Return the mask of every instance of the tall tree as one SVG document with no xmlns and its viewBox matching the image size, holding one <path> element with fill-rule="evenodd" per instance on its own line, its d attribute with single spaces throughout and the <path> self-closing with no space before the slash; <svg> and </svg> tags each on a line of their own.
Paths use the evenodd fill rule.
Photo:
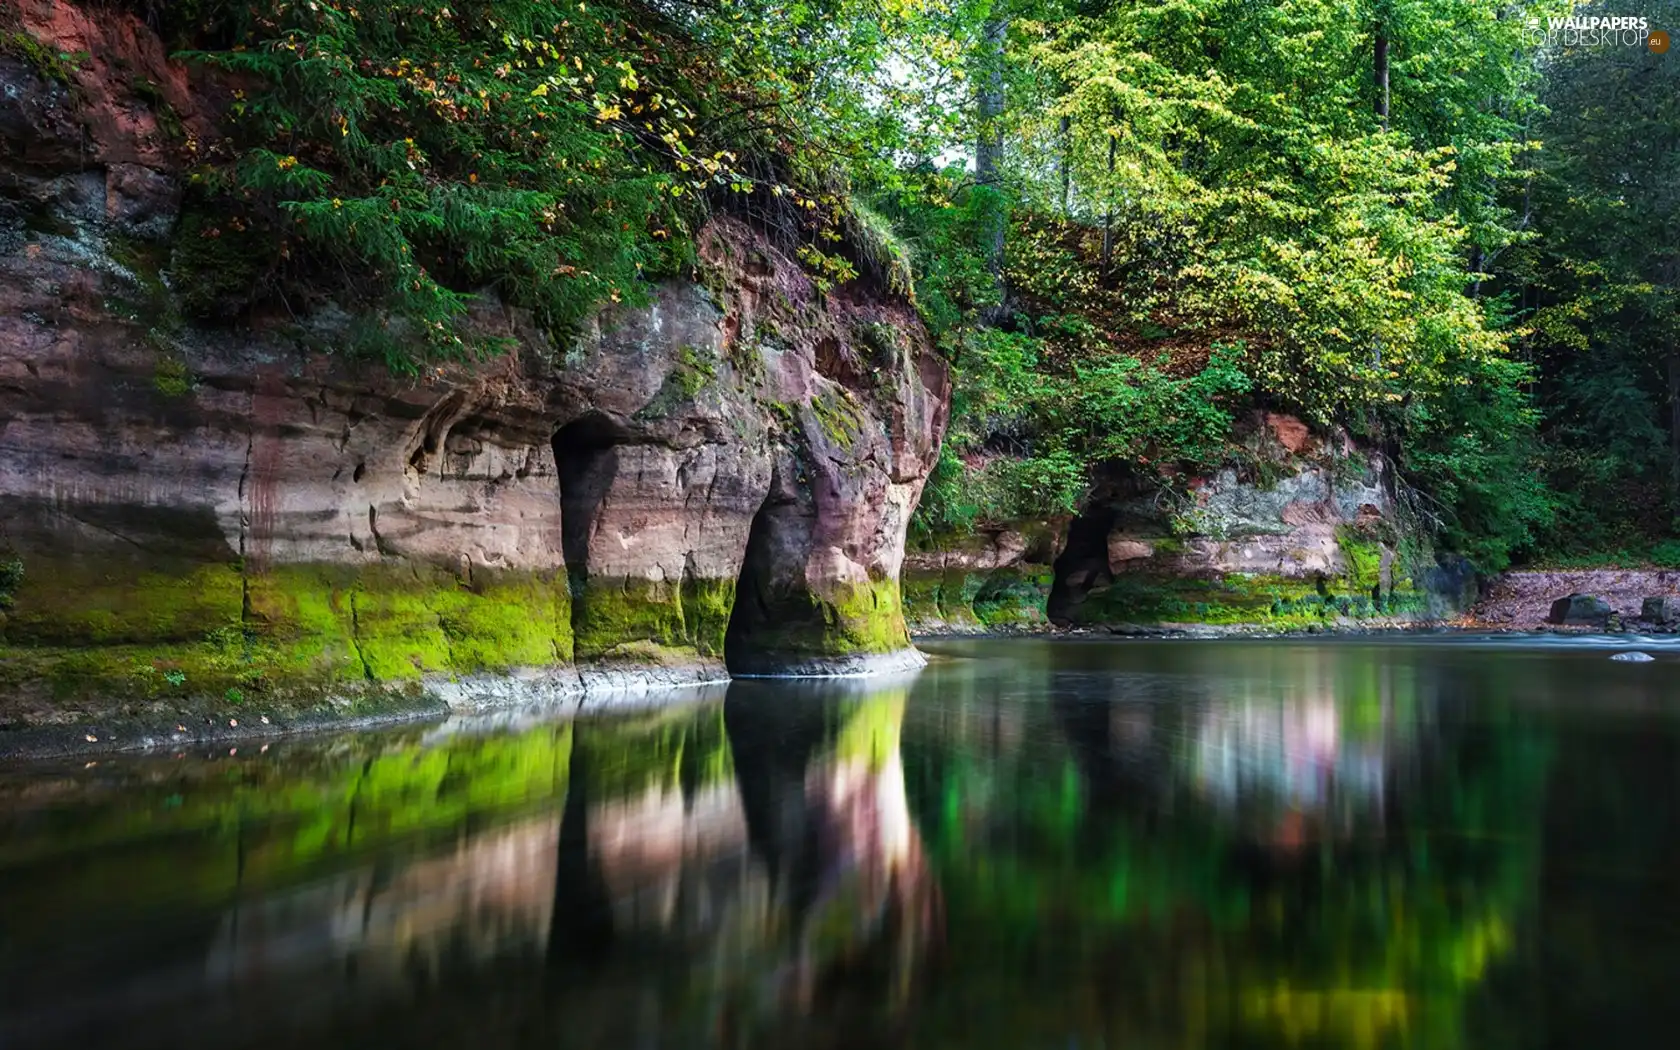
<svg viewBox="0 0 1680 1050">
<path fill-rule="evenodd" d="M 1001 283 L 1008 212 L 1003 181 L 1004 121 L 1007 92 L 1006 71 L 1006 47 L 1010 21 L 1009 0 L 991 0 L 982 22 L 976 53 L 976 135 L 975 164 L 976 180 L 983 197 L 981 248 L 988 269 L 995 281 Z"/>
</svg>

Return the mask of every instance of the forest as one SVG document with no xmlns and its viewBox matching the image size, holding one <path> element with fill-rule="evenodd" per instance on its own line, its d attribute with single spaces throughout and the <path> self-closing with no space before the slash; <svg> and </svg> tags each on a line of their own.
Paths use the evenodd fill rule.
<svg viewBox="0 0 1680 1050">
<path fill-rule="evenodd" d="M 185 58 L 229 75 L 231 136 L 198 152 L 187 216 L 217 215 L 183 307 L 213 319 L 266 299 L 295 305 L 326 294 L 354 299 L 366 351 L 407 372 L 450 358 L 495 352 L 464 323 L 475 296 L 489 290 L 562 335 L 603 303 L 640 301 L 661 277 L 700 274 L 694 236 L 708 214 L 731 212 L 776 235 L 824 290 L 860 281 L 912 299 L 954 372 L 951 427 L 914 523 L 923 537 L 1073 512 L 1099 472 L 1128 472 L 1169 493 L 1195 473 L 1238 456 L 1232 422 L 1253 408 L 1290 413 L 1383 453 L 1416 519 L 1486 572 L 1512 564 L 1680 563 L 1680 66 L 1663 30 L 1680 24 L 1676 0 L 1648 0 L 1638 11 L 1549 0 L 554 0 L 131 2 Z M 1558 31 L 1564 20 L 1616 16 L 1635 28 L 1595 37 Z"/>
</svg>

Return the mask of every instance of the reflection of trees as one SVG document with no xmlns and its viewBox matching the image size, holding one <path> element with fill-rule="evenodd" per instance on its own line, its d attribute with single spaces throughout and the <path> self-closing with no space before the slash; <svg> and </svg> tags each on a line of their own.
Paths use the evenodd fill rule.
<svg viewBox="0 0 1680 1050">
<path fill-rule="evenodd" d="M 909 685 L 737 683 L 724 703 L 517 733 L 394 738 L 302 753 L 263 772 L 227 764 L 140 776 L 134 791 L 90 796 L 85 809 L 14 819 L 0 845 L 8 928 L 31 962 L 5 971 L 13 997 L 85 1022 L 81 1004 L 137 996 L 121 979 L 179 960 L 177 998 L 125 1006 L 145 1023 L 109 1024 L 90 1043 L 177 1046 L 231 1029 L 264 1046 L 332 1024 L 343 1045 L 814 1047 L 1225 1046 L 1523 1046 L 1543 1021 L 1565 1046 L 1592 1043 L 1589 1016 L 1657 1017 L 1660 976 L 1629 980 L 1628 943 L 1642 971 L 1665 973 L 1680 743 L 1668 717 L 1630 706 L 1573 720 L 1535 713 L 1542 672 L 1440 657 L 1373 667 L 1357 648 L 1246 650 L 1219 664 L 1201 646 L 1142 648 L 1117 667 L 1110 648 L 1025 645 L 1006 661 L 935 664 Z M 152 912 L 171 899 L 170 937 L 119 937 L 123 914 Z M 1644 718 L 1637 748 L 1604 718 Z"/>
<path fill-rule="evenodd" d="M 1564 719 L 1557 732 L 1556 759 L 1534 805 L 1544 830 L 1536 861 L 1535 935 L 1507 972 L 1498 976 L 1500 996 L 1478 1013 L 1476 1029 L 1487 1047 L 1527 1046 L 1511 1033 L 1544 1031 L 1551 1047 L 1665 1046 L 1680 1012 L 1672 987 L 1675 945 L 1680 942 L 1680 734 L 1669 695 L 1665 703 L 1640 710 L 1601 710 L 1596 702 Z"/>
<path fill-rule="evenodd" d="M 1104 675 L 1040 673 L 1044 708 L 1022 712 L 1029 745 L 996 757 L 958 751 L 913 781 L 913 799 L 950 906 L 952 983 L 966 990 L 962 1004 L 938 1002 L 918 1032 L 918 1045 L 1326 1045 L 1460 1045 L 1468 1000 L 1494 961 L 1512 952 L 1532 882 L 1533 803 L 1546 762 L 1545 746 L 1518 724 L 1496 733 L 1436 713 L 1459 708 L 1458 682 L 1411 672 L 1374 674 L 1352 653 L 1341 666 L 1334 651 L 1311 667 L 1278 668 L 1273 676 L 1174 675 L 1174 666 L 1127 668 Z M 985 664 L 967 681 L 961 664 L 920 680 L 915 709 L 947 710 L 962 696 L 980 704 L 996 687 Z M 910 724 L 907 753 L 939 746 L 920 735 L 931 726 L 917 717 Z"/>
</svg>

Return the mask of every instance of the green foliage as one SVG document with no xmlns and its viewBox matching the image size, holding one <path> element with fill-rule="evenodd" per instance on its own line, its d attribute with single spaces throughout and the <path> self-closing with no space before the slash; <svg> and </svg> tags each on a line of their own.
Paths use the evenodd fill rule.
<svg viewBox="0 0 1680 1050">
<path fill-rule="evenodd" d="M 1553 509 L 1531 453 L 1535 424 L 1521 370 L 1510 365 L 1510 300 L 1478 301 L 1474 267 L 1533 240 L 1508 200 L 1523 184 L 1539 69 L 1521 35 L 1526 19 L 1556 12 L 1557 4 L 1393 2 L 1358 18 L 1329 0 L 1275 6 L 1175 0 L 1019 10 L 1007 46 L 1010 100 L 1006 135 L 1021 144 L 1004 181 L 1014 215 L 1004 265 L 1009 300 L 1002 319 L 980 248 L 987 206 L 968 185 L 928 166 L 912 169 L 882 201 L 918 260 L 918 302 L 954 363 L 951 445 L 930 483 L 919 522 L 929 532 L 962 528 L 998 514 L 1053 515 L 1061 503 L 1009 507 L 986 477 L 1001 456 L 1026 465 L 1064 454 L 1086 468 L 1119 466 L 1160 484 L 1231 460 L 1234 410 L 1259 403 L 1395 445 L 1399 465 L 1452 540 L 1494 565 L 1531 544 Z M 1373 113 L 1371 39 L 1382 31 L 1396 60 L 1387 126 Z"/>
<path fill-rule="evenodd" d="M 433 355 L 456 356 L 476 349 L 460 324 L 479 288 L 491 287 L 503 300 L 531 308 L 544 324 L 565 328 L 598 301 L 635 296 L 643 269 L 666 269 L 675 261 L 665 244 L 685 226 L 675 200 L 683 181 L 652 167 L 656 155 L 669 162 L 691 153 L 680 130 L 696 111 L 653 73 L 643 82 L 643 41 L 626 41 L 616 31 L 624 9 L 511 1 L 460 5 L 420 0 L 402 5 L 272 4 L 242 13 L 249 42 L 235 49 L 197 52 L 194 57 L 266 86 L 233 106 L 245 148 L 233 162 L 204 174 L 209 188 L 270 203 L 280 235 L 338 262 L 364 306 L 379 311 L 381 332 Z"/>
<path fill-rule="evenodd" d="M 1077 509 L 1087 486 L 1086 463 L 1068 449 L 1056 449 L 1037 456 L 992 458 L 969 468 L 947 444 L 925 488 L 915 524 L 926 534 L 967 533 L 978 525 L 1009 522 L 1041 516 L 1070 515 Z"/>
<path fill-rule="evenodd" d="M 779 223 L 830 283 L 854 277 L 850 262 L 817 244 L 855 233 L 862 252 L 905 285 L 905 263 L 886 226 L 866 210 L 848 209 L 832 186 L 844 181 L 832 164 L 814 165 L 798 148 L 816 138 L 845 155 L 865 117 L 857 102 L 888 27 L 879 19 L 835 17 L 850 8 L 839 0 L 786 9 L 735 0 L 675 12 L 635 0 L 580 4 L 535 0 L 412 0 L 399 4 L 227 2 L 216 13 L 238 46 L 190 51 L 190 57 L 234 74 L 252 88 L 235 92 L 236 156 L 200 172 L 199 184 L 219 200 L 251 206 L 295 272 L 310 269 L 305 256 L 332 272 L 330 291 L 372 317 L 361 338 L 400 368 L 430 356 L 460 356 L 485 349 L 463 322 L 481 290 L 533 311 L 548 328 L 563 333 L 602 301 L 638 302 L 649 280 L 693 262 L 689 238 L 706 199 L 716 204 L 756 195 Z"/>
<path fill-rule="evenodd" d="M 191 199 L 182 214 L 172 241 L 169 261 L 170 291 L 180 313 L 192 319 L 222 321 L 233 319 L 273 286 L 274 276 L 289 249 L 269 231 L 259 228 L 243 209 L 231 209 L 225 200 Z"/>
<path fill-rule="evenodd" d="M 1532 549 L 1540 530 L 1552 522 L 1557 498 L 1545 483 L 1538 469 L 1535 439 L 1536 409 L 1522 387 L 1531 375 L 1525 365 L 1510 360 L 1493 360 L 1462 367 L 1462 377 L 1435 393 L 1411 403 L 1405 422 L 1402 465 L 1431 501 L 1422 511 L 1436 517 L 1447 542 L 1490 573 L 1508 566 L 1513 553 Z"/>
<path fill-rule="evenodd" d="M 327 294 L 354 308 L 356 345 L 398 367 L 493 349 L 466 320 L 483 292 L 526 309 L 561 336 L 602 302 L 639 302 L 651 278 L 694 271 L 693 232 L 709 210 L 733 210 L 797 256 L 823 292 L 863 279 L 913 299 L 954 372 L 950 435 L 916 520 L 923 533 L 1070 512 L 1100 469 L 1164 486 L 1241 457 L 1230 436 L 1238 410 L 1260 407 L 1346 428 L 1387 455 L 1416 496 L 1417 517 L 1488 569 L 1537 553 L 1648 548 L 1671 530 L 1680 502 L 1680 467 L 1668 451 L 1668 359 L 1680 341 L 1677 241 L 1651 233 L 1680 223 L 1680 63 L 1633 48 L 1536 50 L 1526 24 L 1570 9 L 1560 0 L 1391 0 L 1352 8 L 1340 0 L 1047 3 L 716 0 L 678 8 L 649 1 L 471 0 L 352 6 L 347 0 L 199 0 L 196 59 L 237 75 L 233 149 L 207 155 L 174 248 L 169 284 L 190 316 L 227 319 L 267 294 L 303 304 Z M 696 395 L 713 373 L 684 362 L 646 413 Z M 811 408 L 829 440 L 849 445 L 857 429 L 845 402 L 822 399 Z M 1378 114 L 1371 55 L 1380 35 L 1392 56 L 1386 110 Z M 1002 166 L 982 180 L 948 158 L 983 154 Z M 1652 24 L 1680 24 L 1676 0 L 1657 0 Z"/>
<path fill-rule="evenodd" d="M 7 548 L 0 548 L 0 610 L 12 606 L 15 592 L 25 577 L 25 569 L 22 561 L 15 552 Z"/>
<path fill-rule="evenodd" d="M 1252 382 L 1241 368 L 1240 349 L 1215 344 L 1204 368 L 1182 379 L 1163 370 L 1165 357 L 1153 365 L 1132 357 L 1113 356 L 1075 369 L 1074 393 L 1066 415 L 1079 430 L 1078 446 L 1094 461 L 1120 460 L 1142 463 L 1159 462 L 1206 466 L 1217 463 L 1224 455 L 1231 417 L 1228 407 L 1232 399 L 1249 391 Z"/>
<path fill-rule="evenodd" d="M 1512 249 L 1494 275 L 1493 288 L 1521 307 L 1525 349 L 1536 366 L 1535 393 L 1541 409 L 1539 464 L 1559 495 L 1555 524 L 1541 537 L 1546 559 L 1610 557 L 1616 552 L 1638 551 L 1673 534 L 1680 515 L 1680 467 L 1670 450 L 1671 432 L 1677 425 L 1670 384 L 1680 340 L 1680 247 L 1670 232 L 1680 221 L 1680 63 L 1640 48 L 1560 48 L 1549 56 L 1541 97 L 1547 108 L 1533 132 L 1544 143 L 1522 201 L 1539 236 Z M 1680 26 L 1680 2 L 1660 0 L 1641 9 L 1655 29 Z"/>
</svg>

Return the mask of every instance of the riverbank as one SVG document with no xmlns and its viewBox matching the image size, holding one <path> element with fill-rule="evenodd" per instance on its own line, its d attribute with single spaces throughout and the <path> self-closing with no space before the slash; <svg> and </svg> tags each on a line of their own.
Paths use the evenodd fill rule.
<svg viewBox="0 0 1680 1050">
<path fill-rule="evenodd" d="M 1680 570 L 1603 568 L 1558 570 L 1552 569 L 1516 570 L 1488 579 L 1470 615 L 1478 625 L 1490 628 L 1544 623 L 1556 599 L 1574 594 L 1589 595 L 1604 601 L 1624 624 L 1641 618 L 1646 598 L 1680 598 Z"/>
<path fill-rule="evenodd" d="M 721 690 L 732 679 L 721 677 L 683 679 L 636 674 L 553 675 L 545 674 L 482 676 L 482 680 L 421 683 L 407 689 L 368 690 L 304 702 L 275 698 L 236 702 L 201 697 L 165 702 L 110 697 L 107 703 L 33 712 L 18 696 L 0 696 L 0 761 L 63 758 L 118 753 L 214 748 L 243 749 L 312 734 L 373 729 L 459 717 L 565 720 L 579 715 L 678 706 Z"/>
<path fill-rule="evenodd" d="M 1512 570 L 1460 588 L 1475 598 L 1457 610 L 1438 602 L 1445 615 L 1410 614 L 1399 616 L 1339 614 L 1332 597 L 1279 616 L 1269 608 L 1257 608 L 1255 619 L 1224 623 L 1160 620 L 1057 624 L 1043 618 L 989 623 L 973 619 L 945 621 L 924 617 L 912 621 L 913 638 L 1017 637 L 1038 635 L 1211 638 L 1449 631 L 1550 634 L 1621 633 L 1660 635 L 1680 633 L 1680 621 L 1646 619 L 1646 600 L 1656 598 L 1680 601 L 1680 570 L 1603 568 L 1560 570 Z M 1553 603 L 1570 595 L 1585 595 L 1603 602 L 1609 611 L 1603 623 L 1551 623 Z M 1231 586 L 1226 581 L 1206 586 Z M 1180 586 L 1196 585 L 1191 579 Z"/>
</svg>

